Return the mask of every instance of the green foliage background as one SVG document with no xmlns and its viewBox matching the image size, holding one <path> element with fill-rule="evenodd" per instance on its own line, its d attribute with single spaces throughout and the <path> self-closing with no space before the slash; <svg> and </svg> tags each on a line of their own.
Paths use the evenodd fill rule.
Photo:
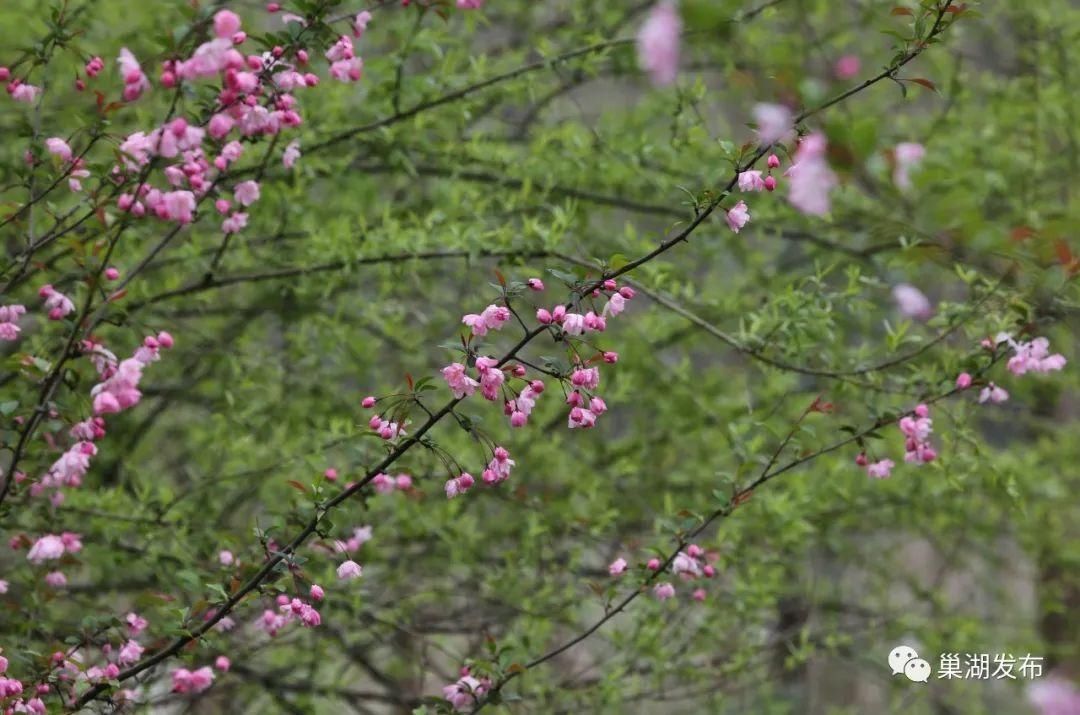
<svg viewBox="0 0 1080 715">
<path fill-rule="evenodd" d="M 542 397 L 528 428 L 511 432 L 499 408 L 474 397 L 460 410 L 511 452 L 519 465 L 509 483 L 447 502 L 444 466 L 431 451 L 413 450 L 398 466 L 415 477 L 416 490 L 349 501 L 332 516 L 334 537 L 370 523 L 375 537 L 361 549 L 362 580 L 338 585 L 326 553 L 306 548 L 302 567 L 238 610 L 236 631 L 209 636 L 181 657 L 194 666 L 227 651 L 236 667 L 190 707 L 193 712 L 404 712 L 427 706 L 467 660 L 481 671 L 525 663 L 584 630 L 643 575 L 643 563 L 760 473 L 815 397 L 835 406 L 803 420 L 777 458 L 780 464 L 813 453 L 951 386 L 957 373 L 986 363 L 979 339 L 1029 325 L 1072 361 L 1062 374 L 1012 379 L 1000 363 L 989 374 L 1013 394 L 1003 406 L 979 406 L 972 391 L 933 406 L 939 462 L 871 481 L 852 462 L 859 448 L 849 444 L 775 478 L 697 541 L 721 556 L 706 601 L 641 599 L 578 647 L 512 682 L 494 712 L 1026 713 L 1021 683 L 936 681 L 922 688 L 891 680 L 883 659 L 895 643 L 914 642 L 933 665 L 943 652 L 1034 653 L 1070 673 L 1080 666 L 1077 474 L 1076 284 L 1060 261 L 1060 245 L 1076 246 L 1078 10 L 1068 0 L 982 4 L 899 76 L 930 79 L 937 90 L 885 80 L 806 123 L 828 132 L 831 164 L 843 181 L 827 219 L 802 217 L 778 194 L 749 194 L 753 222 L 738 236 L 713 218 L 682 245 L 628 276 L 642 291 L 601 340 L 621 358 L 603 370 L 602 392 L 611 408 L 593 431 L 568 431 L 557 389 Z M 16 669 L 32 672 L 67 637 L 119 632 L 117 618 L 133 608 L 150 618 L 156 645 L 182 632 L 263 558 L 260 536 L 285 541 L 309 515 L 325 467 L 355 479 L 385 453 L 358 404 L 363 394 L 389 394 L 451 362 L 461 316 L 495 300 L 495 268 L 514 280 L 542 274 L 549 306 L 566 293 L 549 268 L 584 276 L 640 256 L 692 216 L 692 203 L 726 182 L 758 100 L 812 107 L 846 88 L 830 71 L 840 54 L 858 54 L 866 78 L 883 68 L 911 20 L 878 1 L 781 0 L 752 13 L 745 2 L 685 1 L 684 71 L 676 88 L 654 90 L 638 72 L 632 42 L 549 63 L 556 56 L 634 35 L 648 3 L 501 0 L 473 13 L 380 9 L 360 45 L 366 75 L 356 86 L 326 82 L 303 96 L 302 160 L 287 173 L 274 146 L 250 228 L 231 242 L 213 282 L 200 286 L 221 239 L 212 215 L 172 240 L 117 304 L 102 334 L 119 354 L 148 331 L 171 330 L 178 346 L 146 372 L 144 403 L 114 419 L 86 484 L 57 509 L 23 498 L 0 515 L 4 536 L 63 528 L 81 532 L 85 546 L 62 593 L 49 592 L 16 552 L 0 555 L 12 591 L 0 598 L 0 644 Z M 83 131 L 94 122 L 93 98 L 63 89 L 79 62 L 68 54 L 52 63 L 41 117 L 6 100 L 0 108 L 0 200 L 18 205 L 21 158 L 37 121 L 45 137 Z M 93 1 L 76 44 L 111 61 L 120 45 L 155 58 L 194 17 L 186 2 Z M 278 591 L 306 590 L 309 579 L 327 587 L 322 626 L 266 639 L 249 626 Z M 0 8 L 0 48 L 21 47 L 47 32 L 44 3 L 8 0 Z M 888 149 L 905 140 L 925 143 L 928 155 L 906 195 L 893 187 Z M 926 325 L 902 320 L 889 297 L 896 282 L 915 283 L 939 304 Z M 486 459 L 479 445 L 450 420 L 432 438 L 477 475 Z M 129 271 L 164 234 L 150 222 L 128 233 L 113 263 Z M 159 96 L 112 115 L 117 134 L 153 125 L 165 101 Z M 9 363 L 3 398 L 19 402 L 4 422 L 33 404 L 34 382 Z M 80 384 L 57 399 L 64 416 L 88 412 L 89 365 Z M 42 325 L 25 333 L 19 352 L 55 353 L 59 337 Z M 870 449 L 901 462 L 903 437 L 890 425 Z M 90 224 L 63 241 L 76 255 L 98 237 Z M 613 582 L 605 565 L 622 554 L 635 572 Z M 252 4 L 236 3 L 248 24 L 275 23 Z M 24 225 L 4 228 L 10 258 L 20 247 Z M 493 78 L 499 81 L 434 107 L 429 102 Z M 38 277 L 3 298 L 31 303 Z M 242 564 L 232 571 L 216 563 L 219 549 L 231 548 Z M 508 333 L 488 341 L 499 355 L 516 338 Z M 427 403 L 439 406 L 448 393 L 439 380 Z M 42 471 L 52 459 L 42 450 L 29 471 Z M 69 255 L 51 269 L 79 273 Z M 560 355 L 550 343 L 529 355 Z M 63 195 L 42 213 L 64 211 Z"/>
</svg>

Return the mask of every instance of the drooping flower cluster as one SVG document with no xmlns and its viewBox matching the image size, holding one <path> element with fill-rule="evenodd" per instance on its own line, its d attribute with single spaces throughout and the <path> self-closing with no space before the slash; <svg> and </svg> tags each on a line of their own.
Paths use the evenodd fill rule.
<svg viewBox="0 0 1080 715">
<path fill-rule="evenodd" d="M 936 458 L 937 454 L 929 442 L 929 438 L 932 432 L 932 421 L 929 416 L 929 408 L 924 404 L 920 404 L 914 409 L 913 414 L 900 419 L 898 425 L 905 438 L 905 462 L 920 464 L 931 462 Z"/>
<path fill-rule="evenodd" d="M 45 300 L 44 306 L 50 320 L 60 320 L 75 310 L 73 302 L 65 294 L 55 289 L 51 284 L 46 284 L 39 289 L 39 296 Z"/>
<path fill-rule="evenodd" d="M 471 710 L 488 691 L 491 686 L 490 680 L 486 678 L 478 679 L 472 676 L 468 668 L 463 668 L 461 677 L 455 682 L 443 687 L 443 696 L 455 710 L 462 712 Z"/>
<path fill-rule="evenodd" d="M 275 600 L 279 610 L 265 609 L 257 624 L 271 637 L 277 636 L 278 632 L 292 622 L 297 622 L 306 627 L 314 628 L 321 624 L 321 615 L 312 605 L 299 598 L 291 598 L 284 594 L 279 594 Z"/>
<path fill-rule="evenodd" d="M 21 330 L 19 324 L 20 317 L 26 313 L 25 305 L 17 304 L 12 305 L 0 306 L 0 340 L 7 341 L 14 341 L 18 339 Z"/>
</svg>

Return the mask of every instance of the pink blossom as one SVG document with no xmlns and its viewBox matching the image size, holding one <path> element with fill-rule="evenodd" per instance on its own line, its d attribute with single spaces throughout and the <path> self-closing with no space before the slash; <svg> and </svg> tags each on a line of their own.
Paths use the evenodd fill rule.
<svg viewBox="0 0 1080 715">
<path fill-rule="evenodd" d="M 1026 693 L 1027 699 L 1037 710 L 1039 715 L 1078 715 L 1080 711 L 1080 688 L 1062 676 L 1054 674 L 1034 681 L 1028 685 Z"/>
<path fill-rule="evenodd" d="M 296 162 L 301 156 L 300 146 L 298 140 L 293 140 L 285 148 L 282 158 L 283 167 L 290 169 L 294 166 Z"/>
<path fill-rule="evenodd" d="M 906 416 L 900 419 L 898 425 L 905 438 L 905 461 L 910 463 L 921 464 L 933 461 L 937 456 L 935 451 L 929 442 L 929 437 L 932 432 L 932 421 L 929 417 L 929 411 L 926 405 L 918 405 L 914 411 L 914 416 Z"/>
<path fill-rule="evenodd" d="M 74 311 L 75 307 L 72 301 L 64 294 L 54 288 L 51 284 L 47 284 L 38 289 L 39 296 L 45 299 L 44 306 L 51 320 L 59 320 Z"/>
<path fill-rule="evenodd" d="M 362 573 L 362 567 L 351 559 L 341 564 L 337 569 L 337 574 L 340 580 L 349 580 L 361 577 Z"/>
<path fill-rule="evenodd" d="M 661 564 L 660 560 L 657 558 L 652 558 L 647 562 L 646 567 L 650 570 L 656 571 L 660 568 Z"/>
<path fill-rule="evenodd" d="M 353 23 L 353 34 L 357 39 L 361 38 L 366 30 L 369 23 L 372 18 L 372 15 L 369 11 L 365 10 L 357 14 Z"/>
<path fill-rule="evenodd" d="M 172 691 L 180 694 L 201 692 L 209 688 L 212 683 L 214 676 L 212 669 L 207 665 L 193 672 L 182 668 L 173 671 L 172 676 Z"/>
<path fill-rule="evenodd" d="M 894 150 L 895 165 L 893 175 L 894 182 L 901 190 L 907 190 L 911 188 L 912 184 L 910 177 L 910 171 L 920 164 L 925 155 L 925 147 L 918 143 L 905 142 L 897 145 Z"/>
<path fill-rule="evenodd" d="M 500 388 L 505 380 L 505 375 L 502 370 L 497 367 L 497 361 L 491 358 L 481 357 L 476 359 L 476 366 L 480 376 L 480 386 L 483 397 L 490 401 L 495 401 L 498 397 Z"/>
<path fill-rule="evenodd" d="M 218 555 L 218 559 L 220 564 L 224 566 L 230 566 L 235 562 L 235 558 L 232 552 L 228 550 L 221 550 Z"/>
<path fill-rule="evenodd" d="M 120 650 L 118 658 L 118 662 L 123 665 L 129 665 L 139 661 L 145 649 L 135 640 L 129 639 Z"/>
<path fill-rule="evenodd" d="M 661 601 L 665 601 L 675 596 L 675 588 L 670 582 L 663 582 L 655 585 L 653 591 L 656 598 Z"/>
<path fill-rule="evenodd" d="M 790 178 L 788 200 L 796 209 L 805 214 L 819 216 L 828 213 L 830 206 L 829 192 L 837 183 L 836 177 L 829 167 L 825 159 L 826 138 L 821 132 L 806 136 L 799 144 L 794 156 L 794 163 L 784 175 Z"/>
<path fill-rule="evenodd" d="M 61 571 L 52 571 L 45 576 L 44 579 L 45 583 L 54 588 L 60 588 L 66 586 L 67 582 L 66 576 Z"/>
<path fill-rule="evenodd" d="M 222 222 L 221 229 L 224 234 L 231 234 L 238 233 L 246 227 L 248 222 L 248 214 L 243 212 L 234 212 Z"/>
<path fill-rule="evenodd" d="M 20 304 L 11 304 L 13 305 L 0 306 L 0 340 L 12 341 L 17 340 L 21 329 L 18 323 L 19 319 L 26 311 L 25 306 Z"/>
<path fill-rule="evenodd" d="M 247 180 L 236 185 L 234 192 L 234 197 L 237 202 L 244 206 L 249 206 L 256 202 L 260 197 L 260 191 L 259 184 L 255 181 L 251 180 Z"/>
<path fill-rule="evenodd" d="M 35 541 L 28 553 L 27 558 L 31 563 L 39 564 L 47 560 L 55 560 L 60 558 L 63 554 L 65 550 L 64 542 L 60 536 L 49 534 L 41 537 Z"/>
<path fill-rule="evenodd" d="M 957 376 L 956 381 L 956 387 L 960 389 L 965 389 L 969 388 L 972 384 L 972 379 L 971 375 L 966 372 L 962 372 Z"/>
<path fill-rule="evenodd" d="M 697 560 L 685 552 L 680 551 L 675 557 L 672 563 L 672 572 L 677 575 L 697 576 L 701 576 L 701 567 Z"/>
<path fill-rule="evenodd" d="M 861 68 L 861 63 L 858 56 L 849 54 L 841 57 L 837 60 L 834 66 L 834 73 L 837 78 L 843 80 L 851 79 L 858 74 Z"/>
<path fill-rule="evenodd" d="M 1004 389 L 991 382 L 980 391 L 979 402 L 984 403 L 988 401 L 995 403 L 1001 403 L 1009 400 L 1009 393 Z"/>
<path fill-rule="evenodd" d="M 181 224 L 188 224 L 192 222 L 196 205 L 195 195 L 190 191 L 174 191 L 161 194 L 159 202 L 153 207 L 159 218 L 174 221 Z"/>
<path fill-rule="evenodd" d="M 474 476 L 464 471 L 459 477 L 448 480 L 445 485 L 445 490 L 448 500 L 458 495 L 466 492 L 474 485 L 475 481 Z"/>
<path fill-rule="evenodd" d="M 576 336 L 584 334 L 586 328 L 585 323 L 585 317 L 577 313 L 565 313 L 562 318 L 561 324 L 564 332 L 569 335 Z"/>
<path fill-rule="evenodd" d="M 883 459 L 876 462 L 866 465 L 866 471 L 868 476 L 873 478 L 882 479 L 887 478 L 891 476 L 891 471 L 895 464 L 891 459 Z"/>
<path fill-rule="evenodd" d="M 726 220 L 730 229 L 735 233 L 739 233 L 742 228 L 750 221 L 751 217 L 746 204 L 744 201 L 739 201 L 736 205 L 727 211 L 726 216 Z"/>
<path fill-rule="evenodd" d="M 7 86 L 7 90 L 14 101 L 25 103 L 33 103 L 42 91 L 40 87 L 16 80 Z"/>
<path fill-rule="evenodd" d="M 241 25 L 241 20 L 234 12 L 227 10 L 220 10 L 213 17 L 215 35 L 220 38 L 230 38 L 230 42 L 233 35 L 240 31 Z"/>
<path fill-rule="evenodd" d="M 741 172 L 738 176 L 738 186 L 741 192 L 754 192 L 763 190 L 766 186 L 760 170 L 749 170 Z"/>
<path fill-rule="evenodd" d="M 457 0 L 456 5 L 458 9 L 462 9 L 469 10 L 482 8 L 484 0 Z"/>
<path fill-rule="evenodd" d="M 146 90 L 150 89 L 150 84 L 139 63 L 132 53 L 126 47 L 121 49 L 118 59 L 118 65 L 125 84 L 123 95 L 124 100 L 130 102 L 139 98 Z"/>
<path fill-rule="evenodd" d="M 760 143 L 764 145 L 770 145 L 777 142 L 788 142 L 794 137 L 794 118 L 789 108 L 783 105 L 764 103 L 758 103 L 753 109 L 753 114 L 756 124 Z"/>
<path fill-rule="evenodd" d="M 361 80 L 363 69 L 363 62 L 361 58 L 357 57 L 340 60 L 332 63 L 330 67 L 330 76 L 334 79 L 343 82 L 353 82 Z"/>
<path fill-rule="evenodd" d="M 125 617 L 125 621 L 128 625 L 128 630 L 132 637 L 137 636 L 147 628 L 149 623 L 146 619 L 133 612 L 129 612 Z"/>
<path fill-rule="evenodd" d="M 58 157 L 64 162 L 70 162 L 73 155 L 72 149 L 64 139 L 57 137 L 47 138 L 45 144 L 48 152 Z"/>
<path fill-rule="evenodd" d="M 531 290 L 538 292 L 541 292 L 545 290 L 545 286 L 542 280 L 538 278 L 529 278 L 526 282 L 527 287 Z"/>
<path fill-rule="evenodd" d="M 455 710 L 460 711 L 470 710 L 477 704 L 479 700 L 487 691 L 488 686 L 483 682 L 467 674 L 454 683 L 443 687 L 443 696 Z M 459 8 L 462 2 L 466 2 L 470 0 L 459 0 Z"/>
<path fill-rule="evenodd" d="M 627 562 L 621 557 L 613 561 L 608 567 L 609 574 L 613 576 L 618 576 L 624 573 L 627 567 Z"/>
<path fill-rule="evenodd" d="M 310 597 L 314 602 L 318 602 L 323 600 L 325 595 L 322 587 L 317 584 L 312 584 L 309 591 Z"/>
<path fill-rule="evenodd" d="M 1029 342 L 1021 342 L 1013 341 L 1010 337 L 1008 341 L 1016 354 L 1008 361 L 1007 368 L 1015 375 L 1020 376 L 1030 371 L 1041 373 L 1061 370 L 1066 364 L 1066 359 L 1060 354 L 1049 355 L 1049 340 L 1044 337 L 1038 337 Z"/>
<path fill-rule="evenodd" d="M 460 399 L 472 395 L 476 388 L 480 386 L 479 382 L 467 376 L 465 366 L 455 362 L 442 369 L 442 374 L 448 385 L 451 389 L 454 397 Z"/>
<path fill-rule="evenodd" d="M 692 593 L 692 597 L 694 601 L 698 602 L 702 602 L 706 600 L 707 594 L 706 590 L 703 588 L 697 588 Z"/>
<path fill-rule="evenodd" d="M 216 669 L 222 672 L 228 672 L 231 666 L 230 659 L 223 655 L 221 655 L 216 658 L 214 666 Z"/>
<path fill-rule="evenodd" d="M 230 115 L 220 113 L 214 115 L 211 118 L 207 128 L 209 135 L 215 139 L 222 139 L 228 134 L 235 125 L 235 121 Z"/>
<path fill-rule="evenodd" d="M 895 302 L 900 313 L 905 317 L 918 320 L 927 320 L 933 315 L 934 309 L 928 298 L 917 288 L 909 284 L 901 283 L 894 287 L 892 293 Z"/>
<path fill-rule="evenodd" d="M 626 299 L 621 293 L 614 293 L 605 305 L 603 311 L 604 315 L 616 316 L 620 314 L 625 310 L 626 304 Z"/>
<path fill-rule="evenodd" d="M 680 36 L 682 29 L 682 23 L 674 0 L 660 0 L 652 9 L 649 16 L 639 31 L 637 38 L 637 48 L 639 64 L 650 76 L 654 84 L 661 86 L 669 85 L 675 82 L 678 73 L 680 50 Z"/>
</svg>

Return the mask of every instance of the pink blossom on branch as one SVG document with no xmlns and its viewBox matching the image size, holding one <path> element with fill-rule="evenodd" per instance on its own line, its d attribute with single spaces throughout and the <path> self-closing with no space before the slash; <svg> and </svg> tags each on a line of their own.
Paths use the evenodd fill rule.
<svg viewBox="0 0 1080 715">
<path fill-rule="evenodd" d="M 750 221 L 751 217 L 747 206 L 744 201 L 739 201 L 737 204 L 726 212 L 726 220 L 729 227 L 734 233 L 739 233 L 742 228 Z"/>
</svg>

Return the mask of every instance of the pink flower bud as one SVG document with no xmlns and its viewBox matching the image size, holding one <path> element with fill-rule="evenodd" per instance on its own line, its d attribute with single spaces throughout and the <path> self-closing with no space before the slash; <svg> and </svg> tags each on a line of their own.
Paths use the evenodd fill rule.
<svg viewBox="0 0 1080 715">
<path fill-rule="evenodd" d="M 776 189 L 777 183 L 776 179 L 772 176 L 767 176 L 764 180 L 764 185 L 766 190 L 770 192 L 774 191 Z"/>
<path fill-rule="evenodd" d="M 624 286 L 619 289 L 619 293 L 627 300 L 632 299 L 636 294 L 633 288 L 629 286 Z"/>
<path fill-rule="evenodd" d="M 534 380 L 530 382 L 530 387 L 533 392 L 537 394 L 542 394 L 545 389 L 544 383 L 540 380 Z"/>
<path fill-rule="evenodd" d="M 531 278 L 526 281 L 527 285 L 531 290 L 539 292 L 545 289 L 544 283 L 538 278 Z"/>
<path fill-rule="evenodd" d="M 656 558 L 651 558 L 647 563 L 647 569 L 655 571 L 659 569 L 661 564 L 660 560 Z"/>
<path fill-rule="evenodd" d="M 119 270 L 114 267 L 109 267 L 104 270 L 104 275 L 107 280 L 115 280 L 119 278 L 120 274 Z"/>
<path fill-rule="evenodd" d="M 613 364 L 617 362 L 619 357 L 617 352 L 611 351 L 607 351 L 603 353 L 603 359 L 605 363 Z"/>
<path fill-rule="evenodd" d="M 367 396 L 363 398 L 361 404 L 364 409 L 369 409 L 375 406 L 376 402 L 376 398 L 373 396 Z"/>
<path fill-rule="evenodd" d="M 966 389 L 970 387 L 973 381 L 971 375 L 965 372 L 963 372 L 957 377 L 956 382 L 956 386 L 960 389 Z"/>
<path fill-rule="evenodd" d="M 317 584 L 312 584 L 310 588 L 310 596 L 313 601 L 318 602 L 323 600 L 324 596 L 324 590 Z"/>
<path fill-rule="evenodd" d="M 780 167 L 780 159 L 774 154 L 770 154 L 767 159 L 767 164 L 768 168 L 772 169 Z"/>
<path fill-rule="evenodd" d="M 323 476 L 329 481 L 336 481 L 338 478 L 338 471 L 334 468 L 327 468 L 324 472 Z"/>
<path fill-rule="evenodd" d="M 269 13 L 274 13 L 278 12 L 281 8 L 280 4 L 276 2 L 269 2 L 266 6 L 266 11 Z"/>
<path fill-rule="evenodd" d="M 924 404 L 919 404 L 914 410 L 914 414 L 920 418 L 924 418 L 928 417 L 929 413 L 929 408 Z"/>
<path fill-rule="evenodd" d="M 537 321 L 543 325 L 550 325 L 553 321 L 553 316 L 547 309 L 541 308 L 537 310 L 536 317 Z"/>
<path fill-rule="evenodd" d="M 603 289 L 610 291 L 615 291 L 617 288 L 617 282 L 613 279 L 606 279 L 603 283 Z"/>
<path fill-rule="evenodd" d="M 868 463 L 868 458 L 864 452 L 861 452 L 856 456 L 855 461 L 856 465 L 861 466 L 866 466 Z"/>
</svg>

